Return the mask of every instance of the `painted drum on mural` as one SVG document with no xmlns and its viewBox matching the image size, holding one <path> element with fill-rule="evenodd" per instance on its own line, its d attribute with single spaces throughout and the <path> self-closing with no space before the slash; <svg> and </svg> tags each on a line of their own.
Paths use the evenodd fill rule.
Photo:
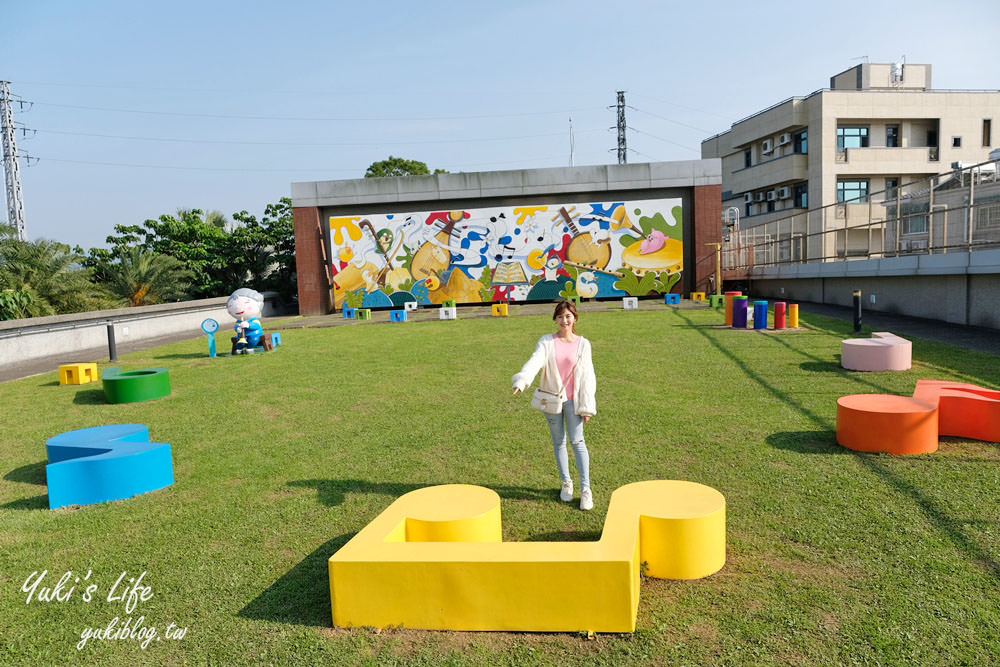
<svg viewBox="0 0 1000 667">
<path fill-rule="evenodd" d="M 407 301 L 427 305 L 451 301 L 466 303 L 506 301 L 544 301 L 577 296 L 584 298 L 638 296 L 667 293 L 680 279 L 683 268 L 683 229 L 681 199 L 656 199 L 582 204 L 574 203 L 332 217 L 328 219 L 329 244 L 336 308 L 402 307 Z"/>
</svg>

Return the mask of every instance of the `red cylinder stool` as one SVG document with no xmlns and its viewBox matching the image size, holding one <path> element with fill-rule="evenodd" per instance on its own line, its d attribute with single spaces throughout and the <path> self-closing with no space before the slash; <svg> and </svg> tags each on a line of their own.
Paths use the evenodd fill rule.
<svg viewBox="0 0 1000 667">
<path fill-rule="evenodd" d="M 786 328 L 786 309 L 787 305 L 786 302 L 774 302 L 773 326 L 774 330 Z"/>
</svg>

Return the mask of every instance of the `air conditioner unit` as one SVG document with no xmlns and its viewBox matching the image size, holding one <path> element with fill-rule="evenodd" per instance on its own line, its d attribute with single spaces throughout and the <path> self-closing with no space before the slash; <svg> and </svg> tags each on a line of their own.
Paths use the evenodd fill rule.
<svg viewBox="0 0 1000 667">
<path fill-rule="evenodd" d="M 791 198 L 791 188 L 787 186 L 778 189 L 777 194 L 778 199 L 782 199 L 782 200 Z"/>
<path fill-rule="evenodd" d="M 748 192 L 744 194 L 744 201 L 745 203 L 749 203 L 753 201 L 753 193 Z"/>
<path fill-rule="evenodd" d="M 759 192 L 755 193 L 755 201 L 759 202 L 763 202 L 764 200 L 764 193 L 762 192 Z"/>
<path fill-rule="evenodd" d="M 767 154 L 771 153 L 773 150 L 773 144 L 771 139 L 765 139 L 762 143 L 762 153 Z"/>
<path fill-rule="evenodd" d="M 783 133 L 779 135 L 778 142 L 778 146 L 785 145 L 791 143 L 791 133 Z"/>
<path fill-rule="evenodd" d="M 767 192 L 767 201 L 776 201 L 777 199 L 777 194 L 775 190 L 771 190 Z"/>
</svg>

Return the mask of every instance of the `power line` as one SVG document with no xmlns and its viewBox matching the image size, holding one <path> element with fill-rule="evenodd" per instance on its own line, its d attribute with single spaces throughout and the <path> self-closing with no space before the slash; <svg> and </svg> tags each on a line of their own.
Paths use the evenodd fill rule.
<svg viewBox="0 0 1000 667">
<path fill-rule="evenodd" d="M 689 110 L 714 115 L 724 119 L 731 119 L 731 117 L 714 111 L 702 109 L 685 105 L 679 104 L 675 102 L 664 100 L 646 95 L 633 93 L 633 96 L 637 96 L 644 99 L 648 99 L 652 101 L 670 105 Z"/>
<path fill-rule="evenodd" d="M 357 168 L 341 168 L 321 167 L 299 168 L 258 168 L 236 167 L 209 167 L 165 165 L 78 160 L 46 157 L 30 158 L 38 161 L 73 164 L 114 167 L 209 172 L 283 173 L 298 172 L 340 172 L 363 173 L 367 167 Z M 515 160 L 478 163 L 468 163 L 456 165 L 446 165 L 454 168 L 474 167 L 506 164 L 520 164 L 557 159 L 562 159 L 561 155 L 521 158 Z"/>
<path fill-rule="evenodd" d="M 461 139 L 439 139 L 408 141 L 350 142 L 329 142 L 259 141 L 196 139 L 151 137 L 63 131 L 42 129 L 43 134 L 57 134 L 61 135 L 157 142 L 200 144 L 280 146 L 306 146 L 335 147 L 405 145 L 487 142 L 501 142 L 528 139 L 563 136 L 563 132 L 505 137 L 473 138 Z M 584 133 L 603 130 L 603 128 L 594 128 L 579 131 Z"/>
<path fill-rule="evenodd" d="M 631 106 L 629 106 L 630 109 L 658 118 L 665 121 L 702 132 L 710 133 L 711 131 L 668 118 L 648 111 Z"/>
<path fill-rule="evenodd" d="M 318 122 L 410 122 L 456 120 L 468 120 L 539 116 L 570 113 L 594 110 L 602 107 L 588 107 L 564 110 L 537 112 L 527 112 L 508 114 L 491 114 L 455 116 L 397 117 L 307 117 L 281 116 L 230 115 L 167 111 L 159 111 L 62 104 L 36 101 L 35 104 L 53 107 L 94 111 L 196 118 L 206 118 L 230 120 L 252 120 Z"/>
<path fill-rule="evenodd" d="M 155 92 L 186 93 L 198 93 L 245 94 L 258 97 L 260 93 L 259 88 L 211 88 L 154 86 L 66 82 L 17 81 L 20 86 L 66 87 L 92 89 L 133 90 Z M 490 88 L 486 91 L 465 88 L 459 89 L 450 87 L 436 90 L 421 87 L 421 93 L 433 95 L 447 94 L 452 95 L 459 93 L 467 95 L 477 95 L 482 94 L 515 96 L 566 95 L 578 93 L 578 89 L 570 88 L 563 89 L 547 88 L 535 90 Z M 400 93 L 398 88 L 355 90 L 345 89 L 341 90 L 326 88 L 321 90 L 313 89 L 285 89 L 269 88 L 270 93 L 278 95 L 296 95 L 316 97 L 345 96 L 369 96 L 389 94 L 395 97 Z"/>
<path fill-rule="evenodd" d="M 628 130 L 662 141 L 687 150 L 700 153 L 700 149 L 698 149 L 663 138 L 649 133 L 639 129 L 632 125 Z"/>
</svg>

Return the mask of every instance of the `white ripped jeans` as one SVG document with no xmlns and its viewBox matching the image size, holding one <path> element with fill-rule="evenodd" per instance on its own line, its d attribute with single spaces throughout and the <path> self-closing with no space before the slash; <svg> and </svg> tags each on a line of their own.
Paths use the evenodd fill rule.
<svg viewBox="0 0 1000 667">
<path fill-rule="evenodd" d="M 551 414 L 545 413 L 553 444 L 555 457 L 559 473 L 563 482 L 570 481 L 569 467 L 567 447 L 567 434 L 574 451 L 577 469 L 580 477 L 580 489 L 589 489 L 590 485 L 589 476 L 589 454 L 584 440 L 583 427 L 583 418 L 574 412 L 574 403 L 571 399 L 563 402 L 562 412 L 558 414 Z"/>
</svg>

